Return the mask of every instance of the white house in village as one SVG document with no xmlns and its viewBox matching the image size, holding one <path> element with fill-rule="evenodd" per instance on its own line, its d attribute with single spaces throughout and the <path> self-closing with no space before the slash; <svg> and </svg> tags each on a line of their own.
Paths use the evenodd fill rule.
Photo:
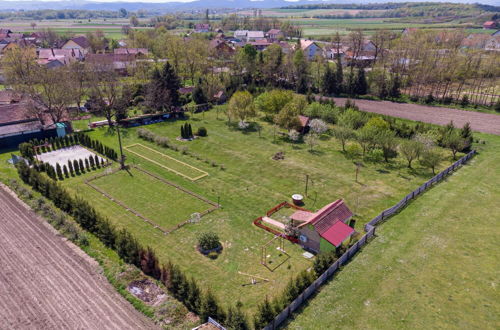
<svg viewBox="0 0 500 330">
<path fill-rule="evenodd" d="M 322 48 L 315 41 L 309 40 L 301 40 L 300 43 L 301 48 L 308 60 L 312 60 L 313 59 L 318 55 L 322 55 Z"/>
</svg>

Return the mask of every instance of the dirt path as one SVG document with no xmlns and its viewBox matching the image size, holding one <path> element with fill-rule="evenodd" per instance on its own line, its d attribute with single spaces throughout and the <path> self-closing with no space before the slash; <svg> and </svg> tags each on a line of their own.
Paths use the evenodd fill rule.
<svg viewBox="0 0 500 330">
<path fill-rule="evenodd" d="M 500 135 L 500 115 L 491 114 L 469 111 L 447 108 L 427 106 L 415 104 L 398 103 L 387 101 L 377 101 L 356 99 L 355 104 L 363 111 L 418 121 L 440 125 L 447 125 L 452 119 L 456 127 L 462 127 L 465 123 L 469 122 L 473 130 L 486 133 Z M 346 98 L 334 98 L 337 105 L 344 105 Z"/>
<path fill-rule="evenodd" d="M 22 202 L 15 197 L 0 184 L 0 259 L 0 329 L 156 329 L 155 325 L 118 294 L 104 276 L 98 273 L 98 265 L 75 246 L 59 237 L 52 228 L 35 214 Z"/>
</svg>

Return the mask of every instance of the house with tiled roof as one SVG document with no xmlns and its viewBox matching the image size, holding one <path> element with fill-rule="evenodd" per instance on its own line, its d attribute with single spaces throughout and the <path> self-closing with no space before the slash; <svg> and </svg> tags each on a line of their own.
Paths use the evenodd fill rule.
<svg viewBox="0 0 500 330">
<path fill-rule="evenodd" d="M 266 34 L 267 38 L 271 40 L 272 41 L 274 41 L 285 38 L 284 37 L 284 33 L 281 30 L 277 29 L 270 29 Z"/>
<path fill-rule="evenodd" d="M 114 54 L 119 54 L 123 55 L 124 54 L 129 55 L 129 54 L 138 56 L 143 57 L 147 57 L 149 53 L 148 49 L 146 48 L 131 48 L 122 47 L 118 48 L 115 48 L 113 51 Z"/>
<path fill-rule="evenodd" d="M 316 212 L 312 212 L 303 210 L 297 210 L 290 216 L 292 224 L 299 232 L 299 244 L 304 248 L 312 251 L 316 253 L 323 252 L 334 251 L 350 238 L 356 231 L 346 223 L 352 218 L 353 214 L 342 199 L 340 199 L 325 206 Z"/>
<path fill-rule="evenodd" d="M 194 31 L 196 33 L 205 33 L 210 32 L 211 28 L 210 24 L 204 23 L 197 23 L 199 24 L 195 24 Z"/>
<path fill-rule="evenodd" d="M 61 48 L 66 49 L 79 49 L 87 53 L 90 49 L 90 43 L 86 37 L 84 36 L 77 36 L 67 41 Z"/>
<path fill-rule="evenodd" d="M 486 29 L 494 29 L 498 26 L 497 25 L 496 21 L 487 21 L 483 23 L 483 28 Z"/>
<path fill-rule="evenodd" d="M 310 40 L 306 40 L 302 39 L 301 41 L 300 39 L 300 46 L 301 48 L 308 60 L 310 60 L 314 59 L 316 55 L 320 55 L 322 53 L 322 49 L 317 42 Z"/>
</svg>

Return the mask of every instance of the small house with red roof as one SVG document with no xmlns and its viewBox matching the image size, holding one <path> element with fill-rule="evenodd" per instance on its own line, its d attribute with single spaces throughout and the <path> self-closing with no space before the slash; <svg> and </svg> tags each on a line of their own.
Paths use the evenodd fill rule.
<svg viewBox="0 0 500 330">
<path fill-rule="evenodd" d="M 310 118 L 306 116 L 300 115 L 298 117 L 300 123 L 299 132 L 303 134 L 307 134 L 309 130 L 309 128 Z"/>
<path fill-rule="evenodd" d="M 497 23 L 494 21 L 487 21 L 483 23 L 483 28 L 486 29 L 495 29 L 497 27 Z"/>
<path fill-rule="evenodd" d="M 342 199 L 340 199 L 325 206 L 316 212 L 312 212 L 303 210 L 297 210 L 290 216 L 292 226 L 298 230 L 299 235 L 299 244 L 305 249 L 313 251 L 317 253 L 322 252 L 334 251 L 355 233 L 354 229 L 346 223 L 352 218 L 353 214 Z"/>
</svg>

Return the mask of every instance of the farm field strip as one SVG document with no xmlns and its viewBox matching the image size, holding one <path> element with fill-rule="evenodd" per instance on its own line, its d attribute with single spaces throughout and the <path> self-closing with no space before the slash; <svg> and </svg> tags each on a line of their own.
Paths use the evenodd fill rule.
<svg viewBox="0 0 500 330">
<path fill-rule="evenodd" d="M 0 315 L 2 328 L 17 329 L 24 328 L 53 329 L 86 328 L 117 329 L 154 329 L 155 325 L 120 296 L 104 277 L 100 275 L 96 264 L 70 243 L 64 241 L 41 219 L 7 191 L 0 186 L 0 206 L 3 212 L 0 216 L 0 291 L 5 299 L 0 299 Z"/>
<path fill-rule="evenodd" d="M 126 148 L 124 149 L 133 154 L 146 160 L 170 171 L 189 180 L 194 181 L 198 180 L 210 174 L 193 166 L 160 152 L 139 143 L 138 143 L 124 147 Z"/>
<path fill-rule="evenodd" d="M 148 223 L 165 234 L 169 233 L 186 223 L 190 218 L 191 214 L 198 212 L 203 215 L 214 210 L 217 206 L 208 200 L 183 188 L 158 177 L 140 168 L 134 167 L 127 171 L 117 171 L 90 179 L 85 183 L 125 209 Z M 129 189 L 122 189 L 119 187 L 126 187 Z M 207 208 L 208 205 L 212 206 Z"/>
</svg>

